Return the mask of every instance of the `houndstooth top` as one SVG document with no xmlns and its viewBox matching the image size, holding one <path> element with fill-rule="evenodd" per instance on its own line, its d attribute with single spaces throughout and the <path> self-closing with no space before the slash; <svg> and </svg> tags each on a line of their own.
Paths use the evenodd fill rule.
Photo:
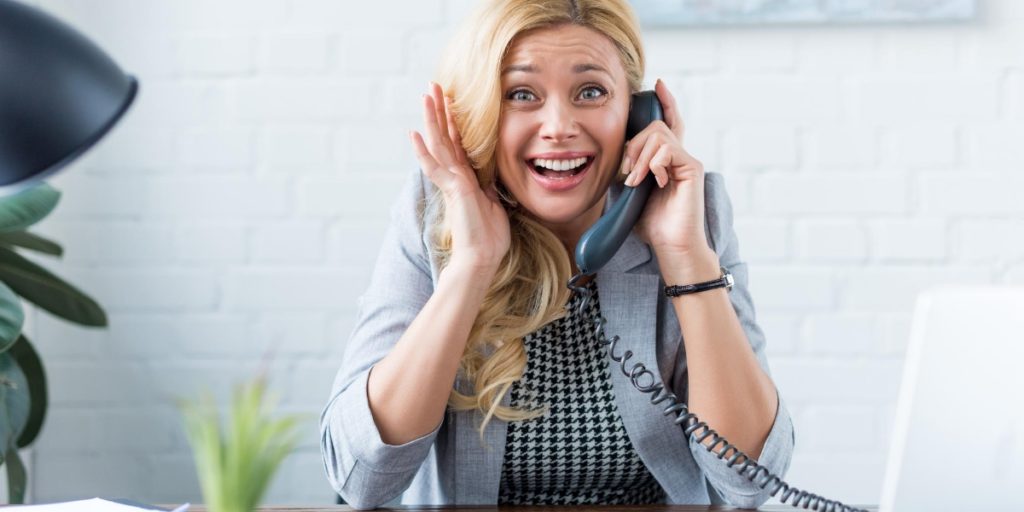
<svg viewBox="0 0 1024 512">
<path fill-rule="evenodd" d="M 664 503 L 664 491 L 640 459 L 629 439 L 616 407 L 606 359 L 606 350 L 593 335 L 593 326 L 600 313 L 595 279 L 586 285 L 593 295 L 582 318 L 576 310 L 582 297 L 575 293 L 569 302 L 570 314 L 525 337 L 527 364 L 522 379 L 513 385 L 510 392 L 511 406 L 531 409 L 547 403 L 551 408 L 545 415 L 526 421 L 510 422 L 507 429 L 506 446 L 499 491 L 499 504 L 518 505 L 603 505 Z"/>
</svg>

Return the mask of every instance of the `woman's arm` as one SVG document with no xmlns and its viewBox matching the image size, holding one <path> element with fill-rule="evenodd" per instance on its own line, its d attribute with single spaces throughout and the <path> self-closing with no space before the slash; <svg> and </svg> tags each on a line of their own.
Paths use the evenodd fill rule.
<svg viewBox="0 0 1024 512">
<path fill-rule="evenodd" d="M 396 445 L 411 441 L 433 431 L 443 418 L 447 402 L 471 328 L 494 275 L 494 270 L 453 263 L 440 274 L 436 290 L 418 315 L 389 354 L 371 369 L 368 382 L 369 406 L 382 439 L 386 443 Z"/>
<path fill-rule="evenodd" d="M 720 276 L 719 264 L 733 272 L 735 283 L 730 292 L 722 288 L 670 299 L 680 323 L 685 351 L 685 370 L 677 374 L 676 394 L 687 397 L 691 412 L 778 477 L 784 476 L 790 462 L 795 441 L 791 418 L 770 377 L 766 358 L 764 334 L 757 323 L 752 297 L 749 291 L 747 264 L 740 258 L 738 240 L 733 229 L 732 210 L 722 174 L 705 173 L 705 203 L 708 234 L 714 251 L 701 256 L 679 261 L 678 255 L 657 255 L 667 284 L 683 284 L 711 280 Z M 734 506 L 756 508 L 768 499 L 768 491 L 752 483 L 703 446 L 691 443 L 691 451 L 708 480 L 726 502 Z"/>
<path fill-rule="evenodd" d="M 321 447 L 327 473 L 332 484 L 351 506 L 357 509 L 375 508 L 393 499 L 406 489 L 425 459 L 440 429 L 448 398 L 471 327 L 494 272 L 452 262 L 439 276 L 436 289 L 417 313 L 414 306 L 368 293 L 362 297 L 359 318 L 346 350 L 345 362 L 335 382 L 336 392 L 321 418 Z M 400 265 L 376 276 L 373 283 L 389 286 L 391 290 L 410 284 L 412 292 L 418 289 L 416 276 L 427 277 L 405 265 Z M 383 261 L 379 265 L 390 266 L 395 261 Z M 388 254 L 409 254 L 400 250 Z"/>
<path fill-rule="evenodd" d="M 681 327 L 687 360 L 689 409 L 747 455 L 757 460 L 775 419 L 778 402 L 773 382 L 759 364 L 724 288 L 710 290 L 676 297 L 671 300 Z M 713 280 L 721 276 L 721 265 L 715 251 L 708 250 L 696 255 L 657 254 L 665 282 L 669 284 L 690 284 Z"/>
<path fill-rule="evenodd" d="M 446 98 L 437 84 L 431 83 L 430 94 L 423 97 L 425 136 L 415 131 L 409 134 L 423 175 L 433 184 L 430 191 L 420 175 L 399 199 L 374 272 L 370 290 L 361 298 L 358 322 L 346 349 L 345 362 L 335 381 L 335 391 L 321 418 L 321 446 L 329 478 L 337 491 L 355 508 L 376 507 L 404 491 L 422 464 L 441 427 L 445 407 L 468 336 L 493 277 L 511 243 L 509 220 L 493 186 L 484 191 L 465 154 Z M 442 195 L 452 243 L 450 264 L 437 277 L 436 288 L 431 280 L 432 267 L 424 239 L 425 223 L 437 221 L 425 213 L 426 197 Z"/>
<path fill-rule="evenodd" d="M 477 293 L 470 288 L 479 285 L 479 280 L 469 279 L 465 267 L 454 262 L 438 276 L 436 288 L 422 226 L 429 220 L 425 200 L 434 189 L 418 169 L 407 181 L 395 203 L 368 289 L 360 296 L 356 317 L 329 400 L 321 415 L 321 450 L 328 480 L 354 509 L 375 508 L 395 498 L 407 487 L 423 463 L 440 429 L 440 421 L 455 375 L 432 375 L 433 392 L 418 383 L 432 374 L 427 365 L 457 365 L 477 301 Z M 432 397 L 434 405 L 419 409 L 404 404 Z M 400 441 L 392 432 L 395 423 L 411 428 Z M 387 371 L 389 364 L 403 371 L 404 375 Z M 372 410 L 369 395 L 375 394 Z M 375 416 L 382 416 L 380 429 Z M 371 372 L 374 384 L 369 384 Z"/>
<path fill-rule="evenodd" d="M 423 435 L 441 421 L 447 401 L 472 325 L 505 253 L 509 248 L 511 236 L 508 215 L 498 200 L 493 185 L 485 191 L 481 186 L 462 145 L 448 98 L 436 83 L 430 83 L 430 95 L 423 95 L 424 135 L 411 131 L 410 138 L 423 172 L 443 194 L 446 213 L 450 228 L 452 260 L 439 277 L 437 289 L 394 348 L 371 372 L 368 384 L 370 408 L 385 443 L 403 443 Z"/>
<path fill-rule="evenodd" d="M 410 134 L 414 150 L 425 175 L 440 189 L 444 199 L 446 219 L 451 229 L 452 259 L 439 276 L 436 290 L 394 349 L 374 368 L 369 380 L 370 409 L 385 442 L 400 443 L 415 439 L 440 423 L 469 333 L 486 293 L 511 242 L 508 214 L 499 202 L 493 185 L 484 191 L 468 161 L 450 107 L 451 100 L 443 95 L 440 86 L 431 82 L 430 93 L 423 96 L 424 135 L 414 131 Z"/>
</svg>

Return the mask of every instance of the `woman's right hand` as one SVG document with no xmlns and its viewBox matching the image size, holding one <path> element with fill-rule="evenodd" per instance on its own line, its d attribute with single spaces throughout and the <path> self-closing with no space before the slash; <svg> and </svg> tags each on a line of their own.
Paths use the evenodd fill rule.
<svg viewBox="0 0 1024 512">
<path fill-rule="evenodd" d="M 494 188 L 482 189 L 475 172 L 469 163 L 447 100 L 438 84 L 431 82 L 430 94 L 423 95 L 424 120 L 426 139 L 417 131 L 409 132 L 414 151 L 424 174 L 442 191 L 452 236 L 452 251 L 450 265 L 456 263 L 468 266 L 475 270 L 496 270 L 508 250 L 511 241 L 509 218 Z"/>
</svg>

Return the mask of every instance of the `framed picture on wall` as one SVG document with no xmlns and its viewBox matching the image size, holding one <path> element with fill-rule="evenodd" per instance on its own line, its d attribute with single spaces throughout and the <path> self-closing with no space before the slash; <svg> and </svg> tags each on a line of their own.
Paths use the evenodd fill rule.
<svg viewBox="0 0 1024 512">
<path fill-rule="evenodd" d="M 911 23 L 964 21 L 973 19 L 976 13 L 976 0 L 631 0 L 642 24 L 649 26 L 758 25 L 763 24 L 841 24 L 864 23 Z"/>
</svg>

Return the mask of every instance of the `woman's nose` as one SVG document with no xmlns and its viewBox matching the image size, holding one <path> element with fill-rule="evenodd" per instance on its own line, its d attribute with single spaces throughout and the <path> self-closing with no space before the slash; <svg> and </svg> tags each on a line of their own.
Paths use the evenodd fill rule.
<svg viewBox="0 0 1024 512">
<path fill-rule="evenodd" d="M 544 140 L 555 143 L 558 143 L 574 139 L 579 135 L 579 126 L 575 118 L 575 114 L 570 106 L 560 101 L 548 101 L 542 111 L 542 119 L 540 133 L 540 137 Z"/>
</svg>

